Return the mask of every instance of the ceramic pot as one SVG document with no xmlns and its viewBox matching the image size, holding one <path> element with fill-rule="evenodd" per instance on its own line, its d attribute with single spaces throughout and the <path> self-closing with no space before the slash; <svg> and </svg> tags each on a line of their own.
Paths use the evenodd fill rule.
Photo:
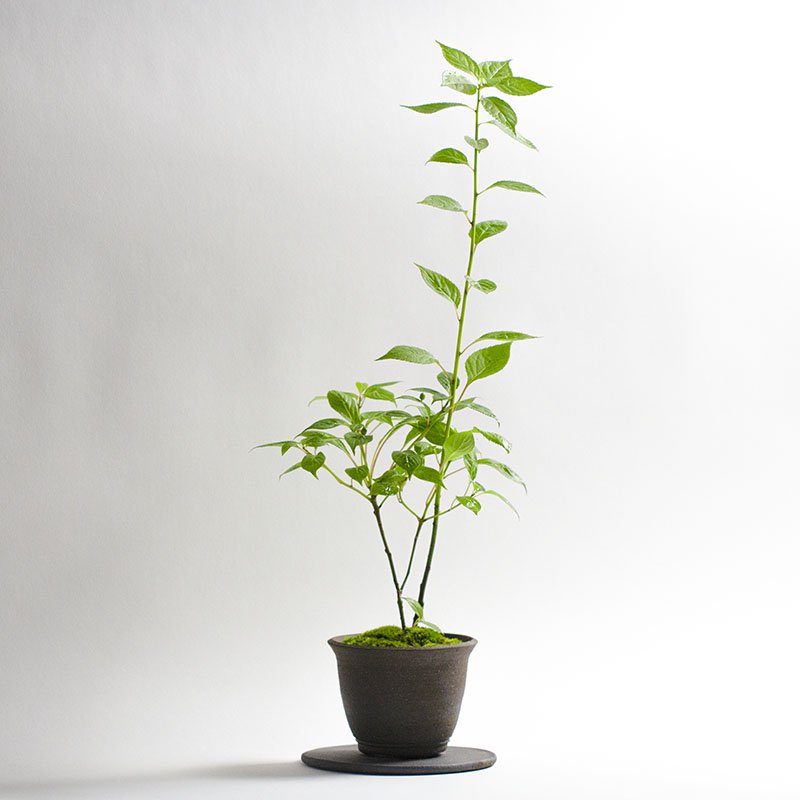
<svg viewBox="0 0 800 800">
<path fill-rule="evenodd" d="M 368 647 L 344 644 L 345 636 L 335 636 L 328 641 L 337 658 L 341 694 L 348 723 L 362 754 L 403 758 L 423 758 L 436 756 L 445 750 L 458 720 L 465 684 L 468 659 L 477 642 L 474 638 L 450 633 L 446 636 L 461 639 L 459 644 L 412 648 Z"/>
</svg>

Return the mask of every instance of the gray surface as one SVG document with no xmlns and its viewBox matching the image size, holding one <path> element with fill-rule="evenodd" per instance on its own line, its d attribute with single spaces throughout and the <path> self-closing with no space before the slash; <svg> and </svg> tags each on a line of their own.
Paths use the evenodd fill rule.
<svg viewBox="0 0 800 800">
<path fill-rule="evenodd" d="M 496 760 L 496 755 L 488 750 L 464 747 L 448 747 L 445 752 L 432 758 L 412 759 L 402 759 L 386 757 L 367 756 L 361 753 L 355 744 L 319 748 L 304 752 L 301 758 L 306 765 L 319 769 L 332 771 L 376 775 L 426 775 L 464 772 L 485 769 L 492 766 Z"/>
</svg>

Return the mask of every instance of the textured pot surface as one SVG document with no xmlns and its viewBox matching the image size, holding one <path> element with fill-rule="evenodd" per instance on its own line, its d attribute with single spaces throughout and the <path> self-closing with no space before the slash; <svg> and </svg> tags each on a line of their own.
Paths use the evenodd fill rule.
<svg viewBox="0 0 800 800">
<path fill-rule="evenodd" d="M 328 641 L 336 656 L 342 697 L 348 723 L 361 751 L 366 754 L 410 758 L 432 757 L 444 751 L 458 719 L 465 685 L 468 658 L 477 641 L 473 638 L 454 634 L 445 634 L 461 640 L 459 644 L 415 648 L 365 647 L 344 644 L 345 636 L 334 637 Z"/>
</svg>

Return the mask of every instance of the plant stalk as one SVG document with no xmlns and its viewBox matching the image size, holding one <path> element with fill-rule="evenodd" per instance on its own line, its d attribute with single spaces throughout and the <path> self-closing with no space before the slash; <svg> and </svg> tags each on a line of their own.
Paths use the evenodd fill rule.
<svg viewBox="0 0 800 800">
<path fill-rule="evenodd" d="M 473 189 L 469 259 L 462 294 L 461 306 L 458 317 L 458 327 L 449 397 L 449 405 L 444 434 L 445 441 L 449 435 L 455 407 L 455 398 L 461 355 L 461 349 L 465 316 L 469 289 L 469 279 L 471 275 L 476 245 L 475 240 L 475 233 L 477 221 L 477 203 L 478 199 L 477 178 L 479 149 L 473 147 Z M 425 568 L 419 590 L 418 602 L 424 609 L 424 600 L 436 545 L 439 524 L 442 486 L 438 483 L 434 501 L 434 513 L 430 541 Z M 480 86 L 476 94 L 474 133 L 473 139 L 477 142 L 479 134 Z M 438 472 L 443 476 L 447 466 L 443 449 Z"/>
<path fill-rule="evenodd" d="M 389 548 L 383 525 L 380 508 L 374 495 L 370 495 L 370 500 L 377 523 L 383 544 L 385 553 L 387 557 L 396 594 L 396 598 L 402 629 L 406 631 L 406 625 L 403 606 L 401 585 L 398 580 L 393 557 Z"/>
</svg>

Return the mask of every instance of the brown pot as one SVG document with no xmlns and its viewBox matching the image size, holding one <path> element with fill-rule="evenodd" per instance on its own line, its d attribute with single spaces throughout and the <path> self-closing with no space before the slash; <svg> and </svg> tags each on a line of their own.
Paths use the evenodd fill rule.
<svg viewBox="0 0 800 800">
<path fill-rule="evenodd" d="M 445 750 L 458 720 L 465 684 L 468 658 L 477 641 L 470 637 L 450 633 L 446 636 L 461 639 L 458 644 L 408 648 L 370 647 L 343 644 L 346 636 L 335 636 L 328 641 L 337 658 L 341 694 L 348 723 L 362 753 L 367 755 L 417 758 L 434 757 Z"/>
</svg>

